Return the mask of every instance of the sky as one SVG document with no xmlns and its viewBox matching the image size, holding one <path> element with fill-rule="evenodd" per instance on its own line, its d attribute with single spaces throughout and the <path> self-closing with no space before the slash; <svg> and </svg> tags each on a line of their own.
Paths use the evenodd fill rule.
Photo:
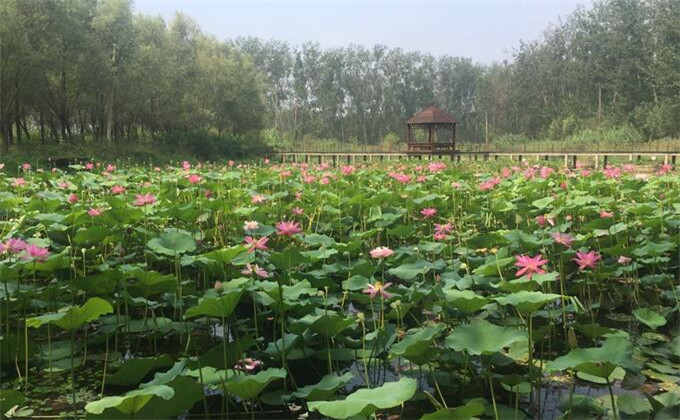
<svg viewBox="0 0 680 420">
<path fill-rule="evenodd" d="M 317 42 L 324 48 L 358 44 L 369 46 L 380 44 L 409 51 L 428 52 L 438 56 L 445 55 L 469 57 L 478 62 L 488 63 L 510 59 L 520 40 L 533 40 L 539 38 L 545 29 L 565 18 L 579 6 L 589 7 L 590 0 L 518 1 L 395 0 L 391 1 L 381 0 L 300 0 L 296 1 L 274 0 L 134 0 L 134 9 L 139 13 L 162 16 L 169 21 L 177 10 L 193 18 L 203 30 L 221 40 L 249 36 L 286 41 L 293 45 L 300 45 L 307 41 Z"/>
</svg>

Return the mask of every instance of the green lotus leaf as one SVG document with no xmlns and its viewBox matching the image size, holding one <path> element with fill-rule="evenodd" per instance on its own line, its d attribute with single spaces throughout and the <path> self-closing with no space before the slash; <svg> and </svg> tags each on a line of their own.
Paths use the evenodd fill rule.
<svg viewBox="0 0 680 420">
<path fill-rule="evenodd" d="M 634 309 L 633 314 L 637 320 L 643 323 L 655 331 L 658 327 L 666 325 L 667 321 L 663 316 L 653 311 L 648 308 L 639 308 L 635 310 Z"/>
<path fill-rule="evenodd" d="M 161 355 L 161 356 L 141 358 L 134 358 L 127 361 L 113 374 L 106 375 L 106 383 L 111 385 L 128 386 L 137 385 L 148 374 L 154 370 L 172 365 L 172 359 L 167 355 Z"/>
<path fill-rule="evenodd" d="M 308 402 L 309 411 L 318 411 L 321 415 L 335 419 L 346 419 L 354 417 L 368 417 L 376 411 L 380 409 L 386 409 L 398 406 L 412 398 L 415 394 L 417 387 L 417 381 L 411 378 L 403 377 L 398 381 L 394 382 L 388 382 L 379 387 L 370 389 L 361 389 L 347 396 L 344 400 L 336 401 L 324 401 Z"/>
<path fill-rule="evenodd" d="M 550 293 L 534 292 L 524 290 L 504 296 L 493 298 L 496 301 L 502 305 L 510 305 L 516 308 L 521 314 L 529 314 L 538 310 L 546 304 L 561 297 L 560 295 Z"/>
<path fill-rule="evenodd" d="M 308 258 L 301 254 L 298 248 L 292 246 L 288 246 L 284 251 L 272 253 L 269 257 L 269 261 L 273 264 L 280 270 L 288 270 L 293 267 L 297 266 L 304 263 L 308 261 Z"/>
<path fill-rule="evenodd" d="M 234 311 L 243 293 L 243 289 L 237 289 L 233 290 L 227 290 L 218 297 L 208 297 L 202 298 L 197 306 L 194 306 L 186 310 L 185 315 L 186 318 L 190 318 L 201 315 L 210 317 L 223 318 L 229 317 Z"/>
<path fill-rule="evenodd" d="M 485 412 L 485 405 L 478 401 L 474 401 L 458 407 L 439 410 L 433 413 L 426 414 L 419 420 L 466 420 L 475 418 Z"/>
<path fill-rule="evenodd" d="M 276 380 L 283 379 L 285 378 L 287 374 L 286 370 L 279 368 L 273 368 L 259 372 L 254 375 L 241 374 L 231 377 L 223 384 L 227 392 L 245 400 L 249 400 L 254 398 L 264 390 L 268 384 Z"/>
<path fill-rule="evenodd" d="M 303 236 L 303 242 L 310 245 L 323 246 L 327 247 L 331 246 L 335 243 L 334 239 L 326 235 L 313 233 Z"/>
<path fill-rule="evenodd" d="M 87 322 L 94 321 L 102 315 L 114 312 L 110 303 L 98 297 L 88 299 L 84 305 L 64 308 L 58 312 L 44 315 L 27 319 L 27 326 L 37 328 L 48 323 L 59 327 L 66 330 L 72 330 L 80 327 Z"/>
<path fill-rule="evenodd" d="M 110 229 L 102 226 L 94 226 L 87 228 L 82 228 L 77 231 L 74 240 L 75 244 L 81 245 L 82 244 L 95 244 L 102 243 L 104 239 L 111 235 L 114 232 Z"/>
<path fill-rule="evenodd" d="M 187 232 L 171 229 L 167 230 L 158 237 L 151 239 L 147 244 L 148 248 L 156 253 L 170 256 L 174 256 L 188 252 L 194 251 L 196 247 L 196 241 Z"/>
<path fill-rule="evenodd" d="M 435 349 L 432 344 L 435 339 L 441 334 L 445 327 L 441 323 L 434 326 L 410 330 L 402 340 L 392 345 L 390 349 L 390 358 L 403 357 L 419 365 L 427 363 L 433 354 Z"/>
<path fill-rule="evenodd" d="M 479 310 L 488 303 L 488 300 L 484 297 L 470 290 L 466 290 L 448 289 L 449 290 L 444 290 L 445 298 L 448 303 L 455 308 L 467 314 L 471 314 Z"/>
<path fill-rule="evenodd" d="M 308 385 L 300 388 L 295 392 L 292 395 L 298 398 L 304 399 L 308 401 L 316 401 L 328 399 L 339 389 L 349 382 L 354 376 L 348 372 L 339 377 L 336 373 L 326 375 L 317 383 L 312 385 Z"/>
<path fill-rule="evenodd" d="M 237 245 L 231 247 L 214 250 L 202 255 L 202 256 L 220 263 L 225 264 L 231 263 L 236 257 L 247 250 L 246 246 L 241 245 Z"/>
<path fill-rule="evenodd" d="M 126 414 L 131 415 L 139 411 L 155 396 L 157 396 L 165 400 L 169 400 L 174 396 L 175 392 L 171 387 L 164 385 L 156 385 L 150 387 L 134 390 L 127 393 L 122 396 L 113 396 L 105 397 L 99 400 L 88 403 L 84 409 L 89 413 L 96 414 L 100 414 L 109 408 L 114 408 Z"/>
<path fill-rule="evenodd" d="M 139 294 L 145 296 L 150 296 L 165 293 L 169 293 L 174 292 L 177 288 L 177 278 L 173 275 L 164 275 L 155 271 L 138 269 L 129 273 L 137 280 L 129 286 L 129 290 L 134 294 Z"/>
<path fill-rule="evenodd" d="M 527 340 L 527 332 L 515 328 L 498 326 L 484 320 L 475 320 L 469 324 L 456 327 L 450 335 L 446 338 L 445 342 L 446 346 L 457 351 L 464 351 L 472 355 L 487 355 L 502 351 L 505 348 L 518 341 Z"/>
<path fill-rule="evenodd" d="M 610 337 L 603 343 L 602 347 L 592 348 L 581 348 L 573 349 L 567 354 L 547 363 L 546 370 L 550 372 L 554 372 L 568 370 L 574 370 L 582 372 L 602 378 L 608 378 L 612 373 L 616 367 L 631 368 L 633 367 L 631 360 L 633 351 L 633 347 L 628 339 L 620 337 Z"/>
<path fill-rule="evenodd" d="M 415 262 L 403 264 L 397 267 L 388 270 L 389 274 L 397 277 L 400 279 L 408 281 L 414 279 L 419 276 L 423 275 L 433 268 L 433 264 L 431 262 L 424 260 L 419 260 Z"/>
<path fill-rule="evenodd" d="M 502 258 L 498 258 L 495 256 L 491 258 L 491 260 L 476 268 L 473 272 L 475 275 L 484 276 L 499 276 L 499 271 L 512 263 L 516 259 L 513 257 Z"/>
<path fill-rule="evenodd" d="M 619 410 L 620 411 L 631 416 L 640 413 L 649 413 L 652 409 L 652 405 L 647 399 L 637 395 L 626 393 L 627 394 L 618 395 L 616 398 L 616 404 Z"/>
<path fill-rule="evenodd" d="M 541 199 L 536 200 L 532 202 L 532 206 L 535 207 L 540 210 L 544 209 L 555 200 L 552 196 L 548 196 Z"/>
</svg>

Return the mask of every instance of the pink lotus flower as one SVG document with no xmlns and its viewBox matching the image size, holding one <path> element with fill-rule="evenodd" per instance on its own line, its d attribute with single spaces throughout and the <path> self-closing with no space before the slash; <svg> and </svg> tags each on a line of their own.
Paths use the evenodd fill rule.
<svg viewBox="0 0 680 420">
<path fill-rule="evenodd" d="M 22 170 L 27 171 L 29 171 L 31 169 L 31 165 L 28 163 L 23 163 L 22 166 Z"/>
<path fill-rule="evenodd" d="M 555 243 L 559 244 L 568 248 L 572 247 L 572 242 L 574 238 L 570 235 L 565 233 L 556 232 L 551 235 Z"/>
<path fill-rule="evenodd" d="M 247 221 L 244 223 L 244 227 L 243 227 L 245 231 L 253 231 L 258 229 L 259 227 L 259 223 L 256 221 Z"/>
<path fill-rule="evenodd" d="M 441 162 L 433 162 L 428 165 L 428 170 L 433 173 L 439 172 L 445 170 L 447 166 L 445 163 Z"/>
<path fill-rule="evenodd" d="M 102 214 L 102 210 L 97 208 L 91 208 L 88 210 L 88 214 L 93 217 L 97 217 L 101 215 Z"/>
<path fill-rule="evenodd" d="M 543 259 L 543 256 L 539 254 L 533 257 L 530 257 L 526 255 L 521 255 L 515 257 L 517 261 L 515 264 L 516 267 L 520 267 L 516 274 L 517 277 L 520 277 L 526 274 L 529 280 L 530 280 L 533 274 L 545 274 L 546 271 L 541 267 L 548 263 L 548 260 Z"/>
<path fill-rule="evenodd" d="M 538 225 L 542 228 L 549 224 L 553 227 L 555 225 L 555 221 L 554 217 L 548 215 L 548 216 L 544 215 L 540 215 L 536 217 L 536 221 Z"/>
<path fill-rule="evenodd" d="M 458 182 L 452 182 L 451 186 L 453 189 L 457 189 L 461 187 L 462 184 Z"/>
<path fill-rule="evenodd" d="M 302 181 L 307 184 L 311 184 L 315 182 L 316 178 L 316 177 L 309 175 L 305 175 L 302 177 Z"/>
<path fill-rule="evenodd" d="M 433 234 L 433 239 L 436 241 L 442 241 L 447 239 L 447 235 L 443 232 L 438 231 Z"/>
<path fill-rule="evenodd" d="M 302 208 L 298 207 L 295 207 L 291 209 L 291 213 L 295 215 L 300 215 L 304 214 L 304 210 Z"/>
<path fill-rule="evenodd" d="M 656 175 L 660 175 L 658 176 L 664 175 L 672 171 L 673 170 L 673 166 L 670 164 L 663 164 L 660 168 L 660 169 L 656 171 Z"/>
<path fill-rule="evenodd" d="M 500 179 L 496 178 L 492 179 L 484 182 L 479 185 L 479 189 L 482 191 L 489 191 L 493 189 L 500 183 Z"/>
<path fill-rule="evenodd" d="M 620 256 L 617 261 L 618 264 L 623 265 L 627 265 L 633 260 L 629 257 L 623 256 Z"/>
<path fill-rule="evenodd" d="M 228 165 L 230 168 L 234 166 L 235 162 L 233 160 L 229 160 L 228 163 Z"/>
<path fill-rule="evenodd" d="M 243 239 L 245 240 L 245 244 L 249 245 L 248 253 L 256 252 L 254 250 L 268 250 L 268 247 L 266 245 L 269 239 L 268 237 L 263 237 L 256 239 L 250 236 L 247 236 Z"/>
<path fill-rule="evenodd" d="M 512 172 L 510 168 L 505 167 L 502 169 L 501 176 L 504 178 L 509 178 L 512 174 Z"/>
<path fill-rule="evenodd" d="M 191 166 L 191 165 L 188 161 L 184 160 L 182 163 L 182 168 L 186 171 L 190 170 Z"/>
<path fill-rule="evenodd" d="M 20 187 L 25 185 L 26 183 L 25 179 L 20 177 L 21 178 L 14 178 L 11 185 L 14 187 Z"/>
<path fill-rule="evenodd" d="M 76 203 L 79 199 L 79 198 L 75 193 L 71 193 L 68 197 L 68 201 L 71 205 L 72 204 Z"/>
<path fill-rule="evenodd" d="M 580 171 L 580 175 L 583 177 L 587 177 L 591 175 L 591 171 L 587 169 L 584 169 Z"/>
<path fill-rule="evenodd" d="M 241 274 L 248 275 L 255 274 L 261 278 L 267 278 L 269 277 L 269 273 L 265 270 L 257 265 L 258 264 L 253 264 L 247 263 L 245 268 L 241 271 Z"/>
<path fill-rule="evenodd" d="M 560 184 L 560 188 L 563 190 L 567 190 L 568 186 L 569 185 L 565 182 L 563 182 Z"/>
<path fill-rule="evenodd" d="M 284 236 L 292 236 L 303 231 L 300 228 L 300 222 L 289 222 L 283 221 L 276 224 L 277 230 L 277 235 Z"/>
<path fill-rule="evenodd" d="M 114 172 L 116 170 L 116 166 L 112 165 L 113 164 L 108 164 L 106 168 L 106 171 L 110 173 Z"/>
<path fill-rule="evenodd" d="M 321 184 L 326 185 L 330 183 L 330 179 L 326 177 L 323 177 L 320 181 Z"/>
<path fill-rule="evenodd" d="M 302 199 L 302 195 L 303 195 L 301 191 L 297 191 L 295 194 L 296 201 L 297 200 L 298 200 Z"/>
<path fill-rule="evenodd" d="M 10 238 L 5 244 L 6 249 L 7 249 L 14 254 L 17 254 L 24 250 L 27 246 L 26 242 L 19 238 Z"/>
<path fill-rule="evenodd" d="M 554 169 L 550 167 L 542 167 L 540 171 L 540 175 L 542 179 L 546 179 L 550 177 L 554 172 Z"/>
<path fill-rule="evenodd" d="M 443 233 L 450 233 L 453 229 L 453 225 L 450 223 L 443 224 L 439 224 L 435 223 L 434 225 L 435 231 Z"/>
<path fill-rule="evenodd" d="M 348 165 L 347 166 L 343 166 L 340 171 L 344 174 L 342 175 L 350 175 L 355 172 L 356 168 L 354 166 Z"/>
<path fill-rule="evenodd" d="M 605 210 L 601 210 L 603 211 L 600 211 L 599 216 L 602 218 L 610 218 L 614 216 L 614 214 L 615 213 L 611 212 Z"/>
<path fill-rule="evenodd" d="M 620 177 L 621 175 L 621 170 L 617 167 L 613 167 L 609 166 L 603 170 L 604 173 L 606 178 L 611 179 L 616 179 Z"/>
<path fill-rule="evenodd" d="M 596 268 L 597 261 L 601 260 L 601 256 L 595 251 L 589 251 L 588 253 L 580 252 L 576 252 L 576 258 L 571 259 L 578 264 L 580 272 L 587 268 Z"/>
<path fill-rule="evenodd" d="M 382 247 L 377 247 L 370 251 L 370 254 L 372 258 L 376 259 L 380 259 L 387 258 L 394 254 L 394 251 L 387 247 L 381 246 Z"/>
<path fill-rule="evenodd" d="M 155 196 L 154 195 L 149 193 L 150 194 L 137 194 L 136 197 L 135 202 L 134 200 L 133 205 L 138 207 L 143 206 L 150 205 L 154 204 L 157 200 Z"/>
<path fill-rule="evenodd" d="M 267 197 L 257 194 L 253 196 L 252 195 L 251 202 L 253 204 L 260 204 L 265 202 Z"/>
<path fill-rule="evenodd" d="M 251 358 L 246 358 L 244 359 L 240 359 L 238 363 L 234 367 L 235 370 L 240 370 L 249 372 L 261 367 L 263 363 L 259 360 Z"/>
<path fill-rule="evenodd" d="M 111 193 L 114 195 L 119 195 L 125 193 L 126 189 L 126 188 L 120 185 L 114 185 L 111 189 Z"/>
<path fill-rule="evenodd" d="M 91 162 L 87 162 L 85 166 L 86 170 L 92 170 L 94 168 L 94 164 Z"/>
<path fill-rule="evenodd" d="M 425 208 L 420 211 L 420 214 L 426 219 L 433 217 L 437 214 L 437 210 L 434 208 Z"/>
<path fill-rule="evenodd" d="M 26 260 L 30 260 L 39 262 L 43 262 L 47 259 L 50 254 L 48 248 L 43 248 L 33 244 L 27 244 L 24 249 L 25 255 L 20 258 Z"/>
<path fill-rule="evenodd" d="M 199 175 L 195 174 L 191 174 L 187 177 L 188 179 L 188 181 L 192 184 L 196 184 L 201 182 L 203 178 Z"/>
<path fill-rule="evenodd" d="M 386 291 L 386 289 L 393 284 L 390 282 L 383 284 L 381 282 L 377 282 L 374 284 L 368 284 L 366 289 L 363 290 L 362 293 L 368 294 L 371 299 L 375 298 L 376 295 L 380 294 L 383 299 L 388 299 L 393 295 Z"/>
<path fill-rule="evenodd" d="M 58 185 L 59 188 L 62 189 L 68 189 L 70 185 L 68 182 L 60 182 Z"/>
</svg>

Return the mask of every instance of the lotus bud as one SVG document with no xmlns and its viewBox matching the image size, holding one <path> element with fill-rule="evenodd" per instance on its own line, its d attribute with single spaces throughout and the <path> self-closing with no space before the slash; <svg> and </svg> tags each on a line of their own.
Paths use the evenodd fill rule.
<svg viewBox="0 0 680 420">
<path fill-rule="evenodd" d="M 361 322 L 364 322 L 365 320 L 365 316 L 363 312 L 358 312 L 356 315 L 358 320 Z"/>
<path fill-rule="evenodd" d="M 567 339 L 569 347 L 573 349 L 578 347 L 578 341 L 576 337 L 575 332 L 573 327 L 569 327 Z"/>
<path fill-rule="evenodd" d="M 222 282 L 218 281 L 215 281 L 214 285 L 214 289 L 217 291 L 221 291 L 223 290 L 223 286 Z"/>
</svg>

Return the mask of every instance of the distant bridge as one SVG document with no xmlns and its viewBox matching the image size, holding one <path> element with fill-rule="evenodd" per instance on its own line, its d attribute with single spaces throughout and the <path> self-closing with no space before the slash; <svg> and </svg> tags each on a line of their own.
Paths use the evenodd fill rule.
<svg viewBox="0 0 680 420">
<path fill-rule="evenodd" d="M 278 158 L 281 162 L 306 163 L 319 163 L 328 162 L 334 165 L 361 162 L 404 160 L 417 159 L 421 160 L 446 159 L 457 162 L 466 161 L 483 161 L 496 160 L 503 158 L 520 162 L 527 160 L 539 161 L 544 160 L 562 160 L 565 167 L 575 167 L 579 161 L 593 164 L 596 169 L 601 166 L 607 166 L 612 158 L 624 159 L 632 163 L 639 163 L 652 161 L 667 164 L 676 165 L 680 151 L 606 151 L 588 152 L 566 151 L 533 151 L 529 152 L 485 151 L 402 151 L 392 152 L 388 151 L 380 152 L 372 151 L 366 152 L 289 151 L 285 152 L 275 152 L 270 156 Z"/>
</svg>

